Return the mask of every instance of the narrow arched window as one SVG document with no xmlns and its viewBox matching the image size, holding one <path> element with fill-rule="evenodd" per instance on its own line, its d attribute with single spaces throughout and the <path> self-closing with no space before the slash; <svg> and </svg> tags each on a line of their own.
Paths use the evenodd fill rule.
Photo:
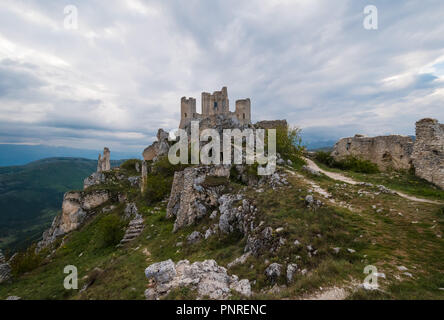
<svg viewBox="0 0 444 320">
<path fill-rule="evenodd" d="M 187 117 L 187 113 L 184 113 L 184 117 L 186 118 Z"/>
</svg>

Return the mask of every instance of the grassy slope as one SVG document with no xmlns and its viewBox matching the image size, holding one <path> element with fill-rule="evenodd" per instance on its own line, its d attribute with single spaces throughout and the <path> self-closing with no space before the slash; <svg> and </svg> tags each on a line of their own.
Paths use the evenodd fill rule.
<svg viewBox="0 0 444 320">
<path fill-rule="evenodd" d="M 67 191 L 74 189 L 81 189 L 83 185 L 83 179 L 96 170 L 97 161 L 78 158 L 48 158 L 22 166 L 0 167 L 0 248 L 22 248 L 29 245 L 30 241 L 35 240 L 40 237 L 43 230 L 49 226 L 53 218 L 60 210 L 63 194 Z"/>
<path fill-rule="evenodd" d="M 319 291 L 319 287 L 340 286 L 350 286 L 362 282 L 365 276 L 362 269 L 369 264 L 377 266 L 379 272 L 384 272 L 388 278 L 379 280 L 383 291 L 370 293 L 359 290 L 351 294 L 350 298 L 431 299 L 444 299 L 444 293 L 438 289 L 444 287 L 443 265 L 444 257 L 443 239 L 436 236 L 444 231 L 443 209 L 436 205 L 412 203 L 393 195 L 373 195 L 373 188 L 343 185 L 324 177 L 318 178 L 306 175 L 330 192 L 337 201 L 345 201 L 353 206 L 353 211 L 333 205 L 326 206 L 314 212 L 305 208 L 304 199 L 310 186 L 297 177 L 289 177 L 291 187 L 258 193 L 251 189 L 244 190 L 249 198 L 254 200 L 259 210 L 259 219 L 274 228 L 285 227 L 282 235 L 287 241 L 277 254 L 268 253 L 257 257 L 250 257 L 245 264 L 234 267 L 228 272 L 257 281 L 253 286 L 254 298 L 297 298 Z M 242 254 L 246 242 L 240 235 L 214 236 L 195 245 L 186 244 L 186 236 L 194 230 L 204 231 L 212 222 L 206 217 L 197 225 L 172 233 L 173 221 L 165 219 L 165 207 L 158 203 L 158 210 L 148 206 L 143 198 L 135 196 L 138 206 L 146 221 L 146 226 L 141 236 L 127 246 L 117 249 L 113 247 L 101 248 L 98 227 L 106 214 L 99 214 L 78 231 L 72 233 L 50 261 L 10 283 L 0 286 L 0 299 L 10 295 L 17 295 L 27 299 L 142 299 L 147 282 L 143 271 L 149 264 L 171 258 L 175 261 L 186 259 L 194 261 L 212 258 L 224 266 Z M 271 262 L 287 263 L 293 262 L 309 270 L 308 276 L 297 275 L 294 283 L 278 293 L 270 293 L 264 274 L 266 258 Z M 105 270 L 85 292 L 63 289 L 64 265 L 72 264 L 78 267 L 81 288 L 86 281 L 84 277 L 92 274 L 95 266 Z M 171 293 L 170 298 L 194 298 L 194 292 L 184 289 Z M 397 269 L 399 265 L 407 266 L 415 278 L 411 279 Z M 306 247 L 309 243 L 319 251 L 316 255 L 309 257 Z M 122 206 L 107 214 L 122 215 Z M 340 254 L 334 254 L 332 247 L 342 247 Z M 229 186 L 235 190 L 245 187 L 233 183 Z M 368 191 L 369 195 L 359 196 L 358 190 Z M 382 208 L 382 212 L 376 213 L 372 205 Z M 295 239 L 301 242 L 301 246 L 292 245 Z M 353 248 L 357 253 L 348 253 L 346 248 Z M 179 242 L 185 243 L 181 248 L 175 245 Z M 283 276 L 279 283 L 286 283 Z M 133 189 L 132 196 L 137 195 Z"/>
</svg>

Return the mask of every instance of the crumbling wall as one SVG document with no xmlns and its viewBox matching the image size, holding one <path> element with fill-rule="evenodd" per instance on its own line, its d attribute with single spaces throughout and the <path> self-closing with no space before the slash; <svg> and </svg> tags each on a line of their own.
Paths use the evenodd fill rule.
<svg viewBox="0 0 444 320">
<path fill-rule="evenodd" d="M 413 141 L 409 136 L 393 135 L 372 137 L 368 137 L 360 135 L 356 135 L 352 137 L 340 139 L 335 145 L 331 154 L 335 160 L 341 160 L 348 156 L 354 156 L 366 160 L 368 160 L 378 165 L 379 169 L 384 171 L 390 168 L 395 169 L 411 169 L 411 156 L 413 149 Z"/>
<path fill-rule="evenodd" d="M 255 125 L 256 128 L 267 129 L 276 129 L 280 127 L 287 128 L 288 128 L 288 125 L 286 120 L 285 119 L 283 120 L 265 120 L 257 122 Z"/>
<path fill-rule="evenodd" d="M 416 122 L 416 140 L 413 147 L 412 160 L 416 175 L 431 182 L 444 189 L 444 124 L 440 124 L 436 119 L 425 118 Z"/>
<path fill-rule="evenodd" d="M 103 156 L 100 154 L 99 153 L 98 160 L 97 171 L 98 173 L 108 171 L 111 169 L 110 160 L 110 150 L 106 147 L 105 147 L 103 152 Z"/>
</svg>

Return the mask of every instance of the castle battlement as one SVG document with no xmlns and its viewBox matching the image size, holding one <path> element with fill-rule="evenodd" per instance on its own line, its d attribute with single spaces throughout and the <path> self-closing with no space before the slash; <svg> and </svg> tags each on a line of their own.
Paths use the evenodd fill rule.
<svg viewBox="0 0 444 320">
<path fill-rule="evenodd" d="M 228 117 L 235 118 L 241 124 L 251 124 L 251 103 L 249 98 L 235 101 L 235 111 L 231 112 L 229 108 L 229 103 L 227 87 L 223 87 L 220 91 L 214 91 L 212 94 L 207 92 L 202 92 L 201 97 L 201 108 L 202 112 L 201 114 L 196 112 L 196 99 L 191 97 L 190 98 L 182 97 L 181 100 L 181 119 L 179 128 L 184 128 L 187 123 L 194 119 L 202 119 L 216 115 L 224 115 Z"/>
</svg>

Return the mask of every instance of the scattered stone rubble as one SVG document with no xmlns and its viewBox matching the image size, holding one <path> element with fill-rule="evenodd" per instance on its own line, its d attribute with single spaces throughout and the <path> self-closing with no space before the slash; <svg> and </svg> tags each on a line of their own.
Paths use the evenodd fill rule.
<svg viewBox="0 0 444 320">
<path fill-rule="evenodd" d="M 241 280 L 235 275 L 228 275 L 226 269 L 220 266 L 213 260 L 206 260 L 202 262 L 195 262 L 191 264 L 188 260 L 181 260 L 175 264 L 171 259 L 150 265 L 145 271 L 147 278 L 151 280 L 150 288 L 145 291 L 145 297 L 149 300 L 156 300 L 166 295 L 172 290 L 182 287 L 189 287 L 197 292 L 198 298 L 223 299 L 228 299 L 231 295 L 232 290 L 246 297 L 251 296 L 251 286 L 249 280 L 245 279 Z"/>
</svg>

